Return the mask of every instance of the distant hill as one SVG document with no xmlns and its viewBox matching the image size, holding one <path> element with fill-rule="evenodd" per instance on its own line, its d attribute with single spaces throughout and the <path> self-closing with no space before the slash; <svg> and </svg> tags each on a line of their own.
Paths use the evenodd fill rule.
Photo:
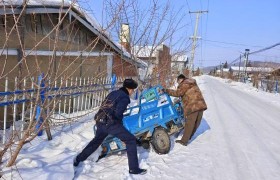
<svg viewBox="0 0 280 180">
<path fill-rule="evenodd" d="M 205 74 L 209 74 L 211 70 L 212 70 L 216 67 L 218 66 L 209 66 L 207 67 L 202 68 L 202 72 Z"/>
<path fill-rule="evenodd" d="M 280 63 L 276 62 L 270 62 L 254 61 L 249 61 L 251 62 L 251 66 L 254 67 L 270 67 L 275 69 L 280 68 Z M 217 66 L 212 66 L 204 67 L 203 69 L 203 73 L 206 74 L 207 74 L 216 67 L 219 65 L 215 65 Z M 240 63 L 235 63 L 233 64 L 228 65 L 230 66 L 239 66 L 239 64 Z M 243 63 L 242 61 L 240 66 L 243 67 L 244 63 L 244 61 Z"/>
<path fill-rule="evenodd" d="M 259 61 L 250 61 L 252 67 L 265 67 L 278 68 L 280 67 L 280 63 L 276 62 L 271 62 L 265 61 L 267 62 Z M 235 64 L 231 64 L 231 66 L 239 66 L 239 63 L 233 63 Z M 244 64 L 244 62 L 241 62 L 241 66 L 245 65 Z"/>
<path fill-rule="evenodd" d="M 256 61 L 252 61 L 252 66 L 261 67 L 267 67 L 276 68 L 280 68 L 280 63 L 274 62 L 266 62 Z"/>
</svg>

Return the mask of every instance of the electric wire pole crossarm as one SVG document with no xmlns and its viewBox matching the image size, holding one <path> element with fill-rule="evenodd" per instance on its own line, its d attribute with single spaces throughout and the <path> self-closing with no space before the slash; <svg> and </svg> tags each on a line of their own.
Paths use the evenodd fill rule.
<svg viewBox="0 0 280 180">
<path fill-rule="evenodd" d="M 207 13 L 209 12 L 207 11 L 189 11 L 190 14 L 195 13 L 196 15 L 196 21 L 194 33 L 193 37 L 190 38 L 193 40 L 192 47 L 190 62 L 190 70 L 189 77 L 192 77 L 193 66 L 195 51 L 196 46 L 196 42 L 198 38 L 197 37 L 197 33 L 198 25 L 200 14 Z"/>
</svg>

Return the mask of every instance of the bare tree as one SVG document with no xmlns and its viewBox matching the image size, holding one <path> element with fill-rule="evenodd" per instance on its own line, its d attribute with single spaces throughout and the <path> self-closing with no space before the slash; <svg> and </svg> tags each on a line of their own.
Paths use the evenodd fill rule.
<svg viewBox="0 0 280 180">
<path fill-rule="evenodd" d="M 14 165 L 17 157 L 24 144 L 32 141 L 42 129 L 47 131 L 49 140 L 51 139 L 51 130 L 56 126 L 63 124 L 71 125 L 72 121 L 77 121 L 80 117 L 92 112 L 92 109 L 80 116 L 73 117 L 69 116 L 65 117 L 58 113 L 58 106 L 65 109 L 69 109 L 69 113 L 73 112 L 75 107 L 72 102 L 76 100 L 72 96 L 66 97 L 61 96 L 62 92 L 69 94 L 74 92 L 72 88 L 65 89 L 65 86 L 78 87 L 78 94 L 96 83 L 103 84 L 98 78 L 106 76 L 107 71 L 102 53 L 114 51 L 111 46 L 116 46 L 122 50 L 119 58 L 120 63 L 113 63 L 113 71 L 122 68 L 122 72 L 138 73 L 136 65 L 124 61 L 123 57 L 128 57 L 137 62 L 141 52 L 145 47 L 149 47 L 146 61 L 149 67 L 156 64 L 152 77 L 152 81 L 159 79 L 156 74 L 163 74 L 161 82 L 166 81 L 171 75 L 171 55 L 188 51 L 189 43 L 188 38 L 184 37 L 177 41 L 174 40 L 178 32 L 187 27 L 183 20 L 183 15 L 173 9 L 169 2 L 165 4 L 158 0 L 149 1 L 150 5 L 145 9 L 141 7 L 140 1 L 130 0 L 123 1 L 109 0 L 104 0 L 105 23 L 101 26 L 95 26 L 96 22 L 89 17 L 82 8 L 78 5 L 79 1 L 66 2 L 62 1 L 57 4 L 48 5 L 51 1 L 42 1 L 42 8 L 37 11 L 30 0 L 25 0 L 18 4 L 1 0 L 0 7 L 4 12 L 0 17 L 0 33 L 5 35 L 0 39 L 0 80 L 1 84 L 0 91 L 7 89 L 12 92 L 21 91 L 16 99 L 30 99 L 24 105 L 8 104 L 7 109 L 8 119 L 7 123 L 10 128 L 9 135 L 0 150 L 0 162 L 7 156 L 7 166 Z M 129 48 L 125 49 L 111 41 L 118 39 L 121 23 L 129 23 L 131 29 L 129 39 Z M 154 55 L 162 44 L 169 46 L 172 52 L 168 54 L 163 53 L 161 58 L 170 60 L 163 62 L 155 62 Z M 58 13 L 48 13 L 48 6 L 58 8 Z M 35 78 L 41 74 L 41 81 L 45 83 L 43 87 Z M 15 125 L 21 117 L 23 125 L 19 127 Z M 12 101 L 15 96 L 7 95 L 7 100 Z M 95 57 L 90 54 L 98 51 L 100 55 Z M 35 116 L 42 117 L 43 121 L 37 121 Z M 40 114 L 36 113 L 37 106 L 41 108 Z M 9 85 L 4 87 L 7 78 L 9 78 Z M 45 101 L 42 101 L 42 94 L 44 90 Z M 34 13 L 26 10 L 33 7 Z M 87 85 L 85 88 L 80 88 L 81 84 Z M 150 74 L 146 70 L 145 78 Z M 91 78 L 85 79 L 90 74 Z M 1 107 L 0 112 L 5 111 Z M 53 114 L 59 114 L 58 118 Z M 13 82 L 14 77 L 17 81 Z"/>
<path fill-rule="evenodd" d="M 170 2 L 164 3 L 158 0 L 144 2 L 145 4 L 149 3 L 149 5 L 145 5 L 143 9 L 143 2 L 132 0 L 122 1 L 120 2 L 112 0 L 106 0 L 104 4 L 109 19 L 118 16 L 116 20 L 115 26 L 112 26 L 113 32 L 113 36 L 115 36 L 118 41 L 118 36 L 121 31 L 121 24 L 126 23 L 130 25 L 130 33 L 126 40 L 128 42 L 128 46 L 127 50 L 132 53 L 135 58 L 138 57 L 148 63 L 149 69 L 144 75 L 144 79 L 149 79 L 148 76 L 150 76 L 152 82 L 156 82 L 160 78 L 164 78 L 158 82 L 164 82 L 166 78 L 171 77 L 171 56 L 184 52 L 186 53 L 189 48 L 190 43 L 187 37 L 175 38 L 176 36 L 178 37 L 181 32 L 181 30 L 186 29 L 187 25 L 183 20 L 182 10 L 177 11 L 172 7 Z M 158 55 L 157 51 L 160 49 L 162 44 L 164 44 L 171 49 L 171 53 L 162 55 L 164 56 L 159 60 L 163 62 L 156 62 L 160 58 L 156 58 Z M 123 7 L 117 16 L 115 13 L 120 5 L 124 6 Z M 158 74 L 167 74 L 168 76 L 157 77 L 160 75 Z M 164 61 L 164 59 L 169 59 L 169 61 Z"/>
</svg>

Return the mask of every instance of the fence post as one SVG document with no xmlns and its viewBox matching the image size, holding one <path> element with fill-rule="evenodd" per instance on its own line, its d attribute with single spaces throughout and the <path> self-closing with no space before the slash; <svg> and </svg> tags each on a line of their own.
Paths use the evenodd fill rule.
<svg viewBox="0 0 280 180">
<path fill-rule="evenodd" d="M 69 97 L 65 95 L 64 98 L 63 111 L 64 115 L 66 112 L 66 108 L 67 104 L 66 106 L 67 102 L 67 97 Z M 65 88 L 67 89 L 64 91 L 68 93 L 69 92 L 68 87 L 68 77 L 66 80 Z"/>
<path fill-rule="evenodd" d="M 117 78 L 116 74 L 113 74 L 112 77 L 111 81 L 112 87 L 111 85 L 111 90 L 112 92 L 115 88 L 116 82 L 117 82 Z"/>
<path fill-rule="evenodd" d="M 60 94 L 63 83 L 63 80 L 61 76 L 60 83 L 58 90 L 56 94 L 59 95 L 57 97 L 59 98 L 58 103 L 59 103 L 59 107 L 58 112 L 60 118 L 61 116 L 61 105 L 62 97 L 64 97 L 60 95 L 62 94 L 61 92 Z"/>
<path fill-rule="evenodd" d="M 276 81 L 276 88 L 275 89 L 277 94 L 278 92 L 278 81 Z"/>
<path fill-rule="evenodd" d="M 17 100 L 17 96 L 16 92 L 18 88 L 17 89 L 18 83 L 18 79 L 19 78 L 15 77 L 14 92 L 14 96 L 13 100 L 14 98 L 13 111 L 13 123 L 12 127 L 13 135 L 14 135 L 16 129 L 15 128 L 15 124 L 17 117 L 16 119 L 17 109 L 17 103 L 15 103 Z"/>
<path fill-rule="evenodd" d="M 23 102 L 22 109 L 22 115 L 21 119 L 22 117 L 21 122 L 22 120 L 21 129 L 21 134 L 20 136 L 22 139 L 23 135 L 24 126 L 25 120 L 24 122 L 25 116 L 25 95 L 26 91 L 25 93 L 26 85 L 26 78 L 24 78 L 23 87 L 23 94 L 22 98 Z"/>
<path fill-rule="evenodd" d="M 70 95 L 71 94 L 75 91 L 72 90 L 73 84 L 73 80 L 71 76 L 70 81 L 70 87 L 71 91 L 69 91 L 69 102 L 68 110 L 69 118 L 71 118 L 71 113 L 70 115 L 71 109 L 72 104 L 71 106 L 71 104 L 72 98 L 74 102 L 74 100 L 73 95 Z M 74 110 L 74 104 L 72 108 L 72 114 Z"/>
<path fill-rule="evenodd" d="M 74 115 L 76 106 L 77 96 L 75 95 L 73 95 L 73 117 Z M 73 79 L 74 83 L 74 86 L 77 87 L 78 87 L 78 78 L 76 77 L 74 81 Z M 77 90 L 78 89 L 80 88 L 78 88 L 77 88 L 73 90 L 74 92 L 75 94 Z M 71 88 L 73 88 L 72 84 L 71 83 Z"/>
<path fill-rule="evenodd" d="M 138 89 L 138 87 L 135 92 L 135 100 L 139 99 L 138 98 L 138 92 L 139 94 Z"/>
<path fill-rule="evenodd" d="M 30 104 L 30 114 L 29 115 L 30 121 L 33 121 L 32 117 L 33 115 L 33 103 L 34 89 L 34 79 L 32 76 L 31 81 L 31 90 L 32 88 L 30 99 L 31 99 Z"/>
<path fill-rule="evenodd" d="M 55 92 L 53 97 L 54 101 L 53 99 L 54 104 L 53 102 L 54 107 L 52 108 L 52 112 L 55 112 L 56 111 L 56 107 L 57 101 L 56 103 L 57 93 L 59 91 L 55 90 Z M 56 89 L 57 87 L 57 78 L 54 82 L 54 88 Z"/>
<path fill-rule="evenodd" d="M 88 103 L 90 99 L 89 94 L 89 92 L 88 92 L 90 89 L 90 81 L 88 76 L 87 81 L 86 87 L 86 91 L 85 95 L 86 93 L 85 104 L 85 111 L 87 111 L 89 106 L 88 104 L 90 103 Z"/>
<path fill-rule="evenodd" d="M 36 130 L 38 131 L 43 122 L 43 117 L 41 115 L 42 111 L 41 106 L 41 104 L 42 106 L 45 98 L 44 94 L 45 92 L 45 88 L 44 90 L 45 85 L 43 79 L 43 74 L 42 74 L 38 76 L 38 85 L 40 88 L 39 87 L 40 92 L 40 96 L 39 96 L 40 98 L 38 103 L 37 101 L 36 112 L 36 122 L 37 120 L 36 126 Z M 41 129 L 38 133 L 38 136 L 42 136 L 43 131 Z"/>
<path fill-rule="evenodd" d="M 6 138 L 6 130 L 7 116 L 7 105 L 5 105 L 4 108 L 4 118 L 3 133 L 3 144 L 5 144 Z M 8 90 L 8 77 L 6 77 L 5 82 L 5 92 L 9 91 Z M 8 99 L 7 95 L 5 95 L 4 100 L 6 103 Z"/>
<path fill-rule="evenodd" d="M 37 102 L 36 110 L 36 114 L 35 118 L 37 122 L 36 125 L 36 130 L 38 131 L 44 122 L 45 129 L 48 139 L 48 140 L 52 140 L 52 138 L 50 130 L 49 124 L 46 118 L 47 116 L 46 112 L 43 111 L 45 110 L 41 108 L 43 107 L 45 100 L 45 88 L 44 73 L 42 73 L 42 74 L 38 76 L 38 86 L 40 87 L 39 89 L 40 91 L 39 102 Z M 40 136 L 42 136 L 43 132 L 42 128 L 38 133 L 37 135 Z M 44 121 L 45 118 L 45 123 Z M 48 111 L 47 113 L 49 113 Z M 48 96 L 47 97 L 48 99 Z"/>
</svg>

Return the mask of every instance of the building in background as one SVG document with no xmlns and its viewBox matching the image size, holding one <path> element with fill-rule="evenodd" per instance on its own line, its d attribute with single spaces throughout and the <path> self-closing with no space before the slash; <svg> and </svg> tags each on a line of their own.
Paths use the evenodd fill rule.
<svg viewBox="0 0 280 180">
<path fill-rule="evenodd" d="M 188 60 L 188 56 L 186 55 L 176 54 L 172 56 L 172 61 L 171 65 L 172 69 L 172 74 L 176 75 L 177 74 L 184 74 L 184 71 L 187 67 Z"/>
<path fill-rule="evenodd" d="M 145 75 L 145 80 L 150 82 L 148 83 L 152 85 L 158 84 L 162 84 L 164 86 L 172 84 L 172 80 L 171 61 L 170 48 L 163 44 L 160 45 L 156 47 L 152 46 L 134 46 L 132 50 L 132 54 L 138 58 L 142 60 L 148 64 L 148 69 Z"/>
<path fill-rule="evenodd" d="M 230 70 L 232 73 L 233 77 L 244 77 L 244 73 L 245 74 L 249 77 L 253 75 L 254 74 L 260 74 L 261 76 L 265 76 L 271 72 L 272 70 L 273 72 L 273 68 L 267 67 L 244 67 L 246 68 L 242 67 L 236 66 L 232 66 L 231 65 Z"/>
</svg>

